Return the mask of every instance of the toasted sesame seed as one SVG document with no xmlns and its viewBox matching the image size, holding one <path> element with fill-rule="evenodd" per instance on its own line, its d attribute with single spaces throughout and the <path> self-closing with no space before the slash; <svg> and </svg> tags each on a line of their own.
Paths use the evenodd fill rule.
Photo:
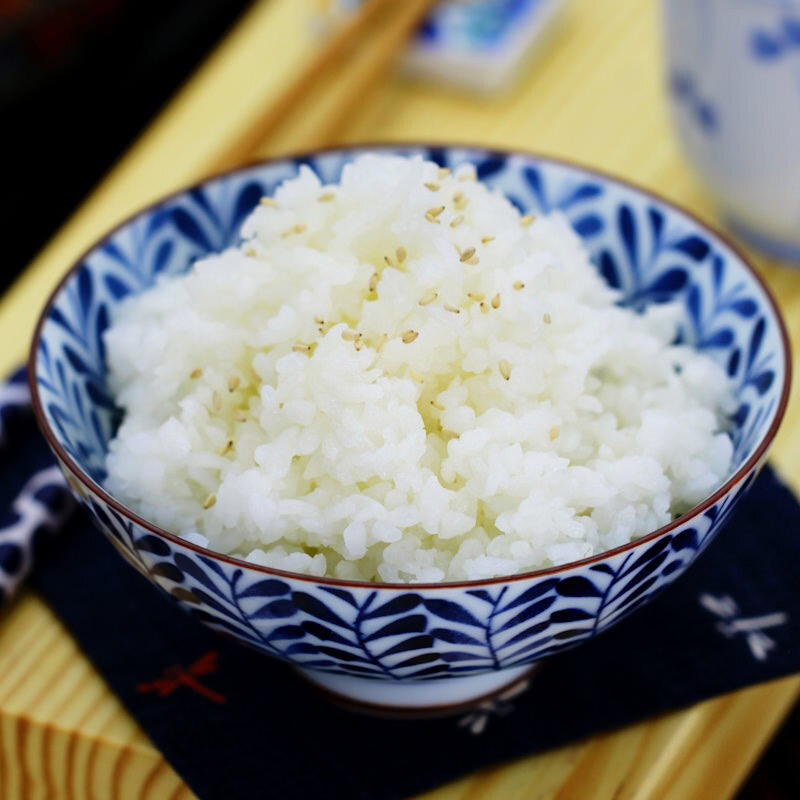
<svg viewBox="0 0 800 800">
<path fill-rule="evenodd" d="M 245 250 L 245 255 L 248 257 L 255 257 L 257 254 L 255 249 L 251 247 L 250 247 Z"/>
<path fill-rule="evenodd" d="M 450 226 L 451 228 L 455 228 L 462 224 L 464 220 L 464 216 L 459 214 L 451 221 Z"/>
<path fill-rule="evenodd" d="M 498 365 L 499 370 L 502 376 L 505 380 L 509 380 L 511 373 L 511 366 L 507 360 L 501 359 Z"/>
<path fill-rule="evenodd" d="M 321 316 L 317 315 L 314 316 L 314 321 L 319 325 L 323 325 L 325 321 Z"/>
<path fill-rule="evenodd" d="M 420 374 L 413 370 L 414 369 L 409 368 L 409 374 L 411 378 L 415 381 L 419 383 L 424 383 L 424 378 Z"/>
<path fill-rule="evenodd" d="M 482 245 L 483 244 L 487 244 L 495 240 L 496 237 L 492 235 L 488 235 L 481 238 Z"/>
<path fill-rule="evenodd" d="M 491 304 L 492 308 L 497 309 L 500 307 L 501 301 L 500 295 L 498 292 L 491 300 Z"/>
<path fill-rule="evenodd" d="M 277 203 L 274 199 L 270 197 L 265 196 L 260 198 L 260 204 L 267 207 L 273 208 L 277 208 L 279 207 Z"/>
<path fill-rule="evenodd" d="M 380 277 L 379 273 L 375 272 L 370 278 L 369 283 L 369 292 L 375 292 L 379 281 Z"/>
<path fill-rule="evenodd" d="M 402 264 L 405 260 L 407 256 L 407 252 L 405 247 L 399 246 L 396 251 L 396 256 L 398 264 Z"/>
<path fill-rule="evenodd" d="M 201 377 L 204 371 L 200 368 L 196 368 L 191 372 L 189 377 L 192 379 L 197 379 Z"/>
<path fill-rule="evenodd" d="M 237 375 L 231 375 L 228 380 L 228 391 L 233 392 L 237 389 L 240 383 L 240 377 Z"/>
<path fill-rule="evenodd" d="M 467 205 L 470 199 L 462 193 L 458 191 L 454 196 L 453 200 L 454 206 L 456 210 L 463 210 Z"/>
<path fill-rule="evenodd" d="M 331 192 L 327 192 L 319 196 L 318 202 L 332 202 L 335 198 L 335 194 Z"/>
<path fill-rule="evenodd" d="M 310 352 L 311 348 L 310 344 L 299 342 L 292 345 L 292 351 L 299 353 L 306 353 Z"/>
<path fill-rule="evenodd" d="M 519 280 L 518 280 L 513 283 L 513 288 L 516 290 L 520 290 L 524 289 L 525 285 L 523 281 Z"/>
<path fill-rule="evenodd" d="M 234 440 L 230 437 L 227 441 L 220 454 L 225 455 L 233 448 L 234 444 Z"/>
<path fill-rule="evenodd" d="M 433 302 L 438 297 L 438 293 L 434 291 L 430 291 L 422 297 L 419 301 L 419 305 L 425 306 Z"/>
<path fill-rule="evenodd" d="M 554 441 L 560 434 L 560 427 L 556 425 L 551 428 L 549 432 L 549 437 L 550 441 Z"/>
<path fill-rule="evenodd" d="M 282 238 L 286 238 L 292 235 L 297 234 L 303 233 L 307 228 L 306 224 L 300 223 L 293 226 L 285 231 L 281 234 Z"/>
<path fill-rule="evenodd" d="M 215 391 L 212 395 L 212 402 L 213 406 L 216 411 L 220 411 L 222 407 L 222 398 L 219 392 Z"/>
<path fill-rule="evenodd" d="M 446 303 L 443 306 L 444 310 L 445 310 L 452 313 L 456 313 L 456 314 L 460 313 L 460 308 L 457 307 L 453 305 Z"/>
<path fill-rule="evenodd" d="M 363 339 L 359 336 L 353 343 L 356 351 L 360 351 L 362 349 L 363 345 Z"/>
<path fill-rule="evenodd" d="M 242 422 L 247 421 L 247 412 L 243 409 L 237 409 L 235 413 L 235 417 L 237 421 Z"/>
<path fill-rule="evenodd" d="M 382 350 L 388 338 L 387 334 L 383 333 L 379 338 L 375 346 L 376 352 L 380 353 Z"/>
<path fill-rule="evenodd" d="M 206 510 L 212 507 L 216 502 L 216 493 L 210 493 L 205 500 L 203 506 Z"/>
<path fill-rule="evenodd" d="M 474 256 L 476 251 L 474 247 L 469 247 L 461 252 L 460 257 L 460 262 L 466 262 Z"/>
<path fill-rule="evenodd" d="M 466 263 L 472 266 L 476 266 L 479 262 L 479 258 L 477 255 L 473 255 Z"/>
<path fill-rule="evenodd" d="M 549 312 L 545 312 L 543 316 L 543 320 L 545 324 L 551 324 L 552 320 L 551 316 Z"/>
<path fill-rule="evenodd" d="M 425 215 L 425 219 L 430 222 L 433 223 L 440 223 L 440 220 L 436 218 L 437 217 L 433 215 L 432 216 L 430 212 L 426 212 Z"/>
<path fill-rule="evenodd" d="M 440 167 L 437 172 L 437 176 L 440 181 L 447 177 L 451 174 L 451 170 L 446 167 Z"/>
<path fill-rule="evenodd" d="M 441 187 L 438 183 L 432 182 L 427 182 L 423 184 L 426 188 L 433 192 L 439 191 Z"/>
<path fill-rule="evenodd" d="M 412 343 L 419 336 L 418 332 L 411 329 L 409 329 L 402 334 L 402 339 L 403 343 Z"/>
<path fill-rule="evenodd" d="M 442 411 L 445 410 L 445 406 L 440 402 L 434 399 L 430 401 L 431 405 L 438 410 Z"/>
<path fill-rule="evenodd" d="M 484 299 L 485 295 L 481 292 L 468 292 L 467 295 L 469 298 L 475 301 L 480 301 Z"/>
<path fill-rule="evenodd" d="M 535 215 L 531 214 L 527 214 L 520 218 L 520 225 L 523 227 L 527 227 L 531 225 L 535 219 Z"/>
<path fill-rule="evenodd" d="M 349 328 L 347 328 L 342 331 L 341 335 L 343 340 L 348 341 L 354 341 L 359 337 L 359 333 Z"/>
<path fill-rule="evenodd" d="M 489 306 L 484 302 L 480 302 L 479 306 L 482 313 L 487 314 L 488 314 L 489 310 Z"/>
<path fill-rule="evenodd" d="M 444 211 L 445 207 L 444 205 L 440 206 L 431 208 L 426 211 L 426 215 L 429 215 L 435 218 L 437 217 Z"/>
</svg>

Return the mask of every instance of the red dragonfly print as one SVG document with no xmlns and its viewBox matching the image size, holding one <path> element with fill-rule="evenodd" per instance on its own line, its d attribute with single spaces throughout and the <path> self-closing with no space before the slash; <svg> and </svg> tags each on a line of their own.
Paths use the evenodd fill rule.
<svg viewBox="0 0 800 800">
<path fill-rule="evenodd" d="M 218 671 L 218 651 L 213 650 L 206 653 L 190 665 L 188 669 L 178 665 L 173 665 L 166 668 L 162 677 L 149 682 L 138 684 L 137 691 L 144 693 L 155 692 L 159 696 L 164 697 L 169 695 L 181 686 L 185 686 L 212 701 L 221 704 L 226 702 L 226 698 L 221 694 L 209 688 L 196 679 L 201 676 L 212 674 Z"/>
</svg>

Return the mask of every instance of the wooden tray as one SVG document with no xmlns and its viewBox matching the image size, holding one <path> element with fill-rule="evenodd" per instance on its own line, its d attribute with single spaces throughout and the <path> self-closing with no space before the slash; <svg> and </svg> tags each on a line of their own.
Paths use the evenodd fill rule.
<svg viewBox="0 0 800 800">
<path fill-rule="evenodd" d="M 475 98 L 392 78 L 371 94 L 337 134 L 338 141 L 421 140 L 460 141 L 537 150 L 599 166 L 660 192 L 714 223 L 711 201 L 686 167 L 671 131 L 660 77 L 657 0 L 574 0 L 558 33 L 515 88 L 496 98 Z M 40 255 L 0 304 L 0 366 L 5 372 L 24 359 L 35 318 L 50 288 L 93 238 L 144 203 L 212 171 L 233 134 L 251 124 L 318 47 L 307 28 L 307 6 L 294 0 L 265 0 L 256 5 Z M 184 800 L 193 796 L 120 705 L 56 619 L 34 594 L 26 591 L 0 619 L 0 800 L 39 798 Z M 800 677 L 792 677 L 716 699 L 624 730 L 479 773 L 425 795 L 432 800 L 541 798 L 641 800 L 730 798 L 800 691 Z M 800 275 L 754 255 L 784 310 L 796 353 L 800 351 Z M 800 490 L 800 448 L 790 446 L 800 429 L 800 409 L 791 402 L 772 459 L 796 490 Z M 294 149 L 298 134 L 286 134 L 263 149 L 263 155 Z"/>
</svg>

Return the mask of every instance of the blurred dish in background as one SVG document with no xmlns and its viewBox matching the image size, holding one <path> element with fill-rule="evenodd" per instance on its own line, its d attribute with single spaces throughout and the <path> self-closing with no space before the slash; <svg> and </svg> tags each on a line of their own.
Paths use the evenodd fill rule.
<svg viewBox="0 0 800 800">
<path fill-rule="evenodd" d="M 433 79 L 447 85 L 487 92 L 492 92 L 503 88 L 511 82 L 553 29 L 565 4 L 564 0 L 444 0 L 435 6 L 402 59 L 401 66 L 406 73 L 420 78 Z M 331 22 L 349 14 L 363 4 L 364 0 L 326 0 L 318 4 L 324 22 Z"/>
<path fill-rule="evenodd" d="M 690 160 L 713 193 L 731 227 L 755 245 L 781 258 L 800 261 L 800 0 L 663 0 L 666 68 L 671 106 L 678 133 Z"/>
</svg>

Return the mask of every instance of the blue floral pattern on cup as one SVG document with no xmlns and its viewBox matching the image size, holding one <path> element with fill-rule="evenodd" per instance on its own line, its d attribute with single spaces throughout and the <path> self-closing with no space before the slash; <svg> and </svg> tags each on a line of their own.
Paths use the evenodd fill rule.
<svg viewBox="0 0 800 800">
<path fill-rule="evenodd" d="M 782 325 L 762 285 L 734 251 L 691 217 L 646 193 L 589 170 L 530 155 L 507 154 L 467 148 L 386 148 L 387 152 L 420 153 L 446 167 L 471 161 L 481 179 L 501 190 L 522 209 L 538 213 L 560 210 L 583 237 L 599 270 L 634 309 L 676 299 L 684 309 L 680 336 L 717 360 L 736 383 L 739 405 L 731 423 L 735 441 L 737 477 L 713 502 L 656 535 L 586 561 L 528 575 L 468 584 L 416 585 L 370 585 L 282 573 L 215 554 L 159 532 L 112 503 L 102 490 L 105 450 L 119 417 L 106 387 L 102 335 L 116 302 L 154 282 L 159 275 L 183 273 L 197 257 L 235 242 L 240 222 L 257 201 L 305 163 L 325 181 L 334 181 L 359 149 L 324 152 L 315 156 L 257 164 L 219 177 L 169 198 L 124 223 L 89 252 L 56 293 L 45 314 L 33 354 L 35 400 L 70 486 L 100 527 L 127 560 L 199 620 L 266 653 L 307 669 L 381 681 L 430 681 L 490 672 L 525 665 L 596 635 L 644 603 L 676 579 L 719 530 L 754 477 L 766 453 L 753 454 L 772 433 L 786 401 L 787 363 Z"/>
</svg>

